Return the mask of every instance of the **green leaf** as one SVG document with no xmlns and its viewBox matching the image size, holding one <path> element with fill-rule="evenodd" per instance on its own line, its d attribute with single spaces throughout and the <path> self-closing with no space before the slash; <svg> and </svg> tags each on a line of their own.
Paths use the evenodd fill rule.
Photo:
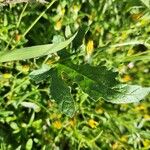
<svg viewBox="0 0 150 150">
<path fill-rule="evenodd" d="M 59 70 L 65 71 L 71 79 L 79 85 L 82 90 L 90 96 L 93 100 L 97 100 L 100 98 L 105 98 L 105 99 L 110 95 L 111 95 L 115 92 L 113 88 L 113 87 L 117 85 L 118 83 L 116 80 L 117 73 L 107 69 L 105 66 L 90 66 L 89 64 L 79 65 L 80 66 L 72 64 L 70 62 L 66 64 L 59 64 L 58 66 Z"/>
<path fill-rule="evenodd" d="M 138 85 L 126 85 L 122 84 L 124 85 L 120 85 L 114 88 L 115 90 L 116 88 L 116 92 L 106 100 L 109 101 L 109 102 L 118 104 L 123 103 L 131 103 L 138 102 L 143 99 L 143 98 L 149 94 L 150 90 L 150 88 L 148 87 L 142 87 Z"/>
<path fill-rule="evenodd" d="M 65 29 L 65 37 L 67 37 L 67 38 L 71 36 L 71 29 L 69 25 L 67 25 Z"/>
<path fill-rule="evenodd" d="M 8 117 L 8 116 L 13 114 L 13 111 L 8 111 L 0 109 L 0 118 L 1 116 L 4 117 Z"/>
<path fill-rule="evenodd" d="M 5 51 L 0 53 L 0 62 L 4 62 L 17 60 L 21 60 L 33 58 L 40 57 L 46 55 L 48 55 L 52 53 L 58 52 L 58 51 L 63 49 L 64 48 L 69 44 L 70 44 L 75 37 L 77 33 L 75 34 L 69 39 L 65 41 L 58 43 L 42 45 L 29 47 L 17 49 L 10 51 Z"/>
<path fill-rule="evenodd" d="M 83 41 L 85 35 L 89 29 L 89 26 L 87 25 L 82 25 L 79 29 L 79 30 L 76 36 L 73 41 L 73 45 L 72 43 L 74 49 L 77 50 L 79 47 L 80 46 L 82 45 Z"/>
<path fill-rule="evenodd" d="M 129 56 L 127 56 L 124 58 L 118 61 L 120 62 L 124 62 L 137 61 L 150 61 L 150 50 L 145 51 L 147 52 L 142 53 Z"/>
<path fill-rule="evenodd" d="M 130 85 L 122 84 L 120 85 L 118 81 L 116 79 L 117 73 L 112 71 L 113 70 L 109 70 L 104 66 L 91 66 L 88 64 L 82 65 L 76 66 L 78 65 L 71 64 L 70 62 L 65 64 L 60 64 L 57 66 L 59 69 L 60 70 L 66 72 L 67 75 L 75 82 L 79 85 L 82 90 L 90 96 L 93 100 L 97 100 L 101 98 L 102 98 L 107 101 L 113 103 L 129 103 L 138 102 L 144 98 L 150 92 L 150 88 L 143 87 L 136 85 Z"/>
<path fill-rule="evenodd" d="M 36 104 L 31 102 L 27 102 L 23 101 L 25 102 L 21 102 L 21 105 L 24 107 L 28 108 L 32 108 L 35 112 L 39 112 L 40 111 L 40 107 Z"/>
<path fill-rule="evenodd" d="M 17 150 L 21 150 L 21 145 L 20 145 L 15 149 Z"/>
<path fill-rule="evenodd" d="M 51 81 L 50 92 L 52 97 L 58 104 L 61 111 L 68 116 L 72 117 L 74 115 L 75 111 L 75 106 L 73 98 L 71 94 L 70 88 L 67 85 L 62 79 L 60 75 L 59 76 L 57 70 L 52 70 L 51 73 Z"/>
<path fill-rule="evenodd" d="M 19 129 L 18 125 L 14 122 L 11 122 L 10 125 L 11 128 L 15 130 L 18 130 Z"/>
<path fill-rule="evenodd" d="M 57 44 L 66 40 L 65 39 L 63 36 L 59 35 L 54 35 L 53 39 L 52 40 L 53 44 L 56 44 L 57 42 Z"/>
<path fill-rule="evenodd" d="M 42 68 L 41 68 L 37 70 L 32 71 L 29 75 L 29 77 L 37 83 L 38 83 L 44 80 L 49 77 L 50 77 L 50 70 L 51 68 L 47 65 L 43 65 Z"/>
<path fill-rule="evenodd" d="M 150 140 L 150 131 L 149 130 L 143 131 L 139 132 L 139 133 L 143 139 L 144 138 L 145 138 Z"/>
<path fill-rule="evenodd" d="M 32 127 L 37 128 L 35 129 L 40 129 L 42 125 L 42 119 L 38 119 L 40 120 L 37 120 L 32 123 Z"/>
<path fill-rule="evenodd" d="M 33 145 L 33 140 L 31 138 L 27 141 L 26 145 L 26 149 L 25 147 L 26 150 L 31 150 Z"/>
<path fill-rule="evenodd" d="M 150 0 L 141 0 L 142 3 L 148 8 L 150 8 Z"/>
</svg>

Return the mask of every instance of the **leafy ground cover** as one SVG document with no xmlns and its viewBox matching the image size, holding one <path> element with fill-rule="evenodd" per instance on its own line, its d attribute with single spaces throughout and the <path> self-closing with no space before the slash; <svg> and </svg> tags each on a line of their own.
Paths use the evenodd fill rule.
<svg viewBox="0 0 150 150">
<path fill-rule="evenodd" d="M 110 150 L 148 150 L 150 147 L 150 107 L 148 94 L 150 83 L 149 69 L 150 53 L 149 35 L 150 31 L 150 16 L 149 12 L 150 6 L 149 0 L 107 0 L 95 0 L 91 1 L 79 0 L 57 0 L 48 2 L 40 1 L 25 3 L 14 3 L 17 1 L 7 1 L 3 0 L 0 3 L 0 149 L 5 150 L 22 149 L 31 150 L 38 149 L 45 150 L 54 149 L 63 150 L 67 149 L 74 150 Z"/>
</svg>

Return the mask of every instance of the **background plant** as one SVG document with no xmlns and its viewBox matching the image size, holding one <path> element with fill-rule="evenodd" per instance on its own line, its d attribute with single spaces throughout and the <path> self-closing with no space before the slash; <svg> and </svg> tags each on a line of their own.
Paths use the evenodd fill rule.
<svg viewBox="0 0 150 150">
<path fill-rule="evenodd" d="M 20 5 L 3 7 L 1 10 L 2 17 L 1 22 L 1 49 L 3 54 L 5 50 L 43 44 L 51 43 L 51 41 L 56 44 L 63 41 L 77 31 L 80 31 L 72 43 L 66 49 L 61 51 L 46 58 L 34 59 L 23 61 L 18 61 L 5 63 L 1 63 L 1 119 L 1 149 L 56 149 L 56 147 L 60 149 L 119 149 L 123 148 L 128 149 L 148 149 L 149 145 L 149 117 L 148 110 L 149 108 L 148 99 L 138 104 L 119 105 L 115 105 L 102 101 L 94 102 L 68 77 L 73 74 L 66 74 L 67 68 L 62 67 L 62 65 L 69 66 L 71 62 L 73 67 L 81 66 L 85 63 L 89 63 L 93 66 L 107 66 L 106 70 L 110 70 L 118 71 L 120 75 L 117 80 L 131 84 L 137 84 L 145 86 L 149 86 L 149 64 L 149 54 L 148 33 L 149 15 L 148 6 L 144 3 L 140 1 L 134 3 L 134 1 L 110 1 L 107 2 L 103 1 L 92 2 L 72 1 L 58 1 L 52 5 L 45 13 L 45 6 L 25 4 Z M 73 118 L 69 118 L 61 114 L 56 103 L 51 100 L 50 85 L 53 79 L 44 81 L 37 84 L 28 79 L 29 72 L 39 69 L 43 63 L 47 65 L 54 70 L 57 64 L 58 71 L 63 68 L 63 73 L 61 70 L 61 76 L 64 80 L 71 88 L 71 92 L 76 103 L 77 111 Z M 78 75 L 75 81 L 79 83 L 81 77 Z M 57 71 L 53 70 L 54 78 Z M 9 140 L 14 138 L 14 142 Z M 38 8 L 38 12 L 34 10 Z M 37 37 L 37 30 L 39 32 Z"/>
</svg>

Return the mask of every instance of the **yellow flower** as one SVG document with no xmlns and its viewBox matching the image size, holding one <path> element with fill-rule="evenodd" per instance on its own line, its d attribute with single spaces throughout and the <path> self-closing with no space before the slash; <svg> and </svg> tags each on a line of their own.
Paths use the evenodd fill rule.
<svg viewBox="0 0 150 150">
<path fill-rule="evenodd" d="M 141 104 L 139 106 L 138 104 L 135 108 L 135 111 L 140 112 L 144 112 L 146 115 L 148 112 L 148 110 L 146 106 L 147 105 Z"/>
<path fill-rule="evenodd" d="M 87 44 L 86 51 L 87 55 L 90 55 L 91 56 L 94 50 L 94 44 L 93 40 L 89 40 Z"/>
<path fill-rule="evenodd" d="M 96 113 L 101 114 L 103 113 L 103 109 L 99 108 L 100 109 L 96 109 Z"/>
<path fill-rule="evenodd" d="M 144 114 L 144 119 L 148 120 L 147 119 L 149 120 L 150 119 L 150 115 L 146 114 L 145 116 Z"/>
<path fill-rule="evenodd" d="M 50 119 L 57 119 L 61 118 L 61 116 L 63 115 L 54 113 L 50 115 Z"/>
<path fill-rule="evenodd" d="M 112 144 L 112 150 L 117 150 L 119 145 L 118 146 L 118 142 L 114 142 L 116 143 Z"/>
<path fill-rule="evenodd" d="M 149 148 L 150 146 L 150 140 L 149 139 L 145 139 L 143 142 L 143 144 L 145 148 Z"/>
<path fill-rule="evenodd" d="M 25 65 L 23 66 L 22 67 L 22 72 L 23 72 L 27 73 L 29 70 L 29 65 Z"/>
<path fill-rule="evenodd" d="M 127 82 L 132 80 L 131 76 L 127 75 L 125 75 L 122 79 L 123 82 Z"/>
<path fill-rule="evenodd" d="M 125 142 L 129 141 L 128 140 L 128 137 L 124 135 L 124 137 L 123 135 L 120 139 L 120 141 Z"/>
<path fill-rule="evenodd" d="M 144 105 L 140 104 L 140 105 L 135 108 L 135 109 L 139 111 L 144 110 L 146 109 Z"/>
<path fill-rule="evenodd" d="M 121 39 L 123 40 L 127 38 L 128 36 L 128 35 L 127 31 L 123 31 L 121 34 Z"/>
<path fill-rule="evenodd" d="M 96 127 L 98 124 L 98 122 L 94 121 L 96 120 L 91 119 L 88 121 L 88 125 L 92 128 L 96 128 Z"/>
<path fill-rule="evenodd" d="M 4 73 L 3 76 L 3 78 L 8 79 L 12 77 L 12 74 L 8 73 Z"/>
<path fill-rule="evenodd" d="M 57 129 L 61 129 L 62 127 L 62 123 L 59 121 L 55 121 L 54 123 L 53 121 L 53 126 Z"/>
<path fill-rule="evenodd" d="M 54 63 L 54 60 L 49 60 L 45 63 L 49 65 L 50 65 Z"/>
<path fill-rule="evenodd" d="M 69 122 L 69 123 L 73 128 L 75 126 L 76 122 L 76 120 L 75 119 L 71 119 Z"/>
<path fill-rule="evenodd" d="M 56 22 L 55 26 L 54 27 L 56 31 L 57 29 L 57 31 L 61 29 L 62 25 L 62 20 L 60 20 Z"/>
<path fill-rule="evenodd" d="M 74 5 L 73 8 L 74 13 L 77 14 L 80 9 L 80 5 Z"/>
<path fill-rule="evenodd" d="M 94 50 L 94 44 L 93 40 L 89 40 L 86 47 L 86 52 L 85 61 L 90 62 L 91 62 L 92 59 L 91 58 L 92 55 Z"/>
<path fill-rule="evenodd" d="M 137 14 L 132 14 L 131 16 L 132 20 L 137 21 L 143 16 L 143 13 L 135 13 Z"/>
<path fill-rule="evenodd" d="M 17 34 L 15 36 L 15 40 L 16 42 L 20 41 L 21 37 L 21 35 Z"/>
</svg>

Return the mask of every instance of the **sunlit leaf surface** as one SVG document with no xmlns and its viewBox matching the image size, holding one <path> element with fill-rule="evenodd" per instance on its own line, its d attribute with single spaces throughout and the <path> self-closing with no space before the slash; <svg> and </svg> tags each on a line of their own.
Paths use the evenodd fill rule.
<svg viewBox="0 0 150 150">
<path fill-rule="evenodd" d="M 52 77 L 51 81 L 50 92 L 53 99 L 58 103 L 60 110 L 64 113 L 69 116 L 73 116 L 73 115 L 75 112 L 75 107 L 73 97 L 72 97 L 70 89 L 58 74 L 56 70 L 52 70 L 51 73 L 51 79 Z"/>
</svg>

